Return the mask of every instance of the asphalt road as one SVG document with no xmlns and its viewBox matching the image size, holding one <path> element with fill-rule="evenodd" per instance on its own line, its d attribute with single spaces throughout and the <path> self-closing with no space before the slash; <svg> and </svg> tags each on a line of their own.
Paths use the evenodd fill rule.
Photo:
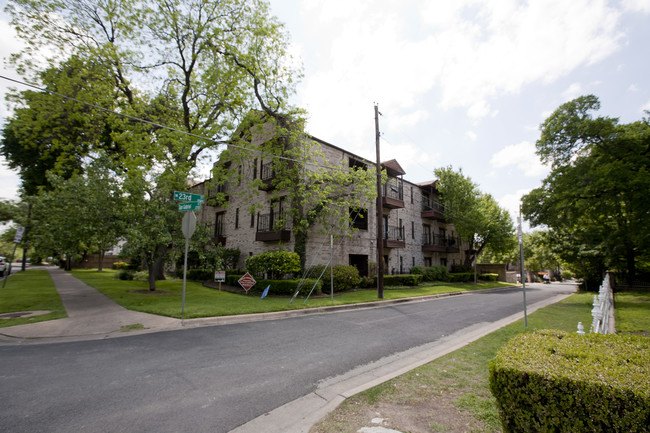
<svg viewBox="0 0 650 433">
<path fill-rule="evenodd" d="M 518 289 L 441 298 L 429 301 L 400 304 L 382 308 L 313 315 L 281 320 L 206 327 L 96 341 L 0 347 L 0 430 L 10 432 L 65 432 L 80 431 L 105 432 L 225 432 L 313 391 L 319 382 L 390 355 L 432 342 L 475 324 L 493 322 L 522 310 L 522 291 Z M 571 289 L 568 285 L 540 285 L 528 286 L 527 299 L 530 304 Z"/>
</svg>

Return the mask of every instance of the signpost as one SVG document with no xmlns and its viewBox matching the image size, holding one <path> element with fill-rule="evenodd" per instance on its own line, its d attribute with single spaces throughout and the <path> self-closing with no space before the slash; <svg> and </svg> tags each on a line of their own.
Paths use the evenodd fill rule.
<svg viewBox="0 0 650 433">
<path fill-rule="evenodd" d="M 193 234 L 196 228 L 196 215 L 192 212 L 188 212 L 183 216 L 182 225 L 182 232 L 185 237 L 185 252 L 184 261 L 183 280 L 182 303 L 182 308 L 181 312 L 183 313 L 184 311 L 186 288 L 187 259 L 188 252 L 189 240 Z"/>
<path fill-rule="evenodd" d="M 248 272 L 238 280 L 238 282 L 244 289 L 247 295 L 248 292 L 256 283 L 255 279 Z"/>
<path fill-rule="evenodd" d="M 215 271 L 214 276 L 214 281 L 219 283 L 218 287 L 221 292 L 221 283 L 226 281 L 226 272 L 224 271 Z"/>
<path fill-rule="evenodd" d="M 178 211 L 183 212 L 190 211 L 185 214 L 182 221 L 182 232 L 185 237 L 185 251 L 183 277 L 182 307 L 181 312 L 182 314 L 184 311 L 186 288 L 187 258 L 188 253 L 189 239 L 193 234 L 196 228 L 196 216 L 192 211 L 200 209 L 202 203 L 204 203 L 204 197 L 203 195 L 184 192 L 174 191 L 173 196 L 173 200 L 183 202 L 178 204 Z"/>
<path fill-rule="evenodd" d="M 8 263 L 5 271 L 3 283 L 2 287 L 5 288 L 7 278 L 9 274 L 10 276 L 13 261 L 14 259 L 16 249 L 18 245 L 22 240 L 24 233 L 25 229 L 23 226 L 19 226 L 16 231 L 14 239 L 15 246 L 14 247 L 11 258 Z"/>
</svg>

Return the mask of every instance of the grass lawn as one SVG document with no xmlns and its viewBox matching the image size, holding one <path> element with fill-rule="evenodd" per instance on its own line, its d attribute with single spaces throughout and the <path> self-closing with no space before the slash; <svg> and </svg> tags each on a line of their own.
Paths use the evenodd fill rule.
<svg viewBox="0 0 650 433">
<path fill-rule="evenodd" d="M 303 305 L 304 299 L 297 298 L 293 303 L 289 304 L 290 298 L 268 297 L 262 300 L 259 294 L 244 295 L 208 288 L 197 282 L 187 282 L 186 287 L 185 312 L 181 315 L 182 293 L 182 280 L 157 281 L 155 292 L 149 292 L 147 281 L 126 281 L 114 279 L 118 271 L 108 270 L 101 272 L 90 270 L 73 270 L 71 274 L 90 285 L 128 309 L 178 318 L 195 318 L 280 311 L 378 301 L 376 290 L 361 290 L 335 295 L 333 303 L 329 296 L 312 297 Z M 384 288 L 384 300 L 489 288 L 510 286 L 509 284 L 494 282 L 484 282 L 476 285 L 472 283 L 432 283 L 414 288 Z"/>
<path fill-rule="evenodd" d="M 372 418 L 385 419 L 383 426 L 405 432 L 501 432 L 497 409 L 488 384 L 488 365 L 498 349 L 516 334 L 541 329 L 556 329 L 572 332 L 577 331 L 577 322 L 582 322 L 588 330 L 592 320 L 591 313 L 593 293 L 578 293 L 558 303 L 532 313 L 528 318 L 528 329 L 524 330 L 523 320 L 513 323 L 439 359 L 349 399 L 312 428 L 311 433 L 354 433 L 365 427 L 373 427 Z M 650 331 L 650 292 L 631 292 L 616 294 L 616 325 L 618 331 L 643 333 L 647 336 Z"/>
<path fill-rule="evenodd" d="M 0 287 L 0 313 L 6 313 L 28 311 L 50 311 L 50 313 L 35 316 L 0 319 L 0 327 L 4 327 L 68 317 L 57 291 L 48 272 L 44 270 L 28 270 L 24 272 L 18 272 L 8 277 L 5 287 Z"/>
</svg>

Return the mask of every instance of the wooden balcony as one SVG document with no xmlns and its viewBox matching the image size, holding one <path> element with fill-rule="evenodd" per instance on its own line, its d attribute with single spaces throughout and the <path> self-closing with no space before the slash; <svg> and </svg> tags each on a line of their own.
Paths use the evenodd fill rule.
<svg viewBox="0 0 650 433">
<path fill-rule="evenodd" d="M 284 217 L 282 213 L 278 211 L 276 211 L 266 214 L 258 214 L 257 221 L 257 229 L 255 237 L 255 241 L 270 242 L 274 242 L 279 241 L 286 242 L 290 241 L 291 230 L 285 227 Z"/>
<path fill-rule="evenodd" d="M 384 248 L 405 248 L 406 246 L 404 235 L 404 227 L 390 226 L 384 230 L 383 237 L 383 244 Z"/>
<path fill-rule="evenodd" d="M 446 222 L 445 217 L 443 211 L 442 205 L 438 201 L 432 200 L 430 201 L 423 199 L 422 205 L 421 216 L 423 218 L 436 220 L 442 222 Z"/>
</svg>

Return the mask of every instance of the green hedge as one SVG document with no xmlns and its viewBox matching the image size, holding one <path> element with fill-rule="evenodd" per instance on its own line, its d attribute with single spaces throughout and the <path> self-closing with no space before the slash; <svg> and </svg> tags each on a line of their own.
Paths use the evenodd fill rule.
<svg viewBox="0 0 650 433">
<path fill-rule="evenodd" d="M 481 280 L 486 281 L 498 281 L 498 274 L 494 273 L 481 273 L 483 274 L 479 274 L 478 278 Z"/>
<path fill-rule="evenodd" d="M 359 287 L 363 280 L 359 275 L 358 269 L 354 266 L 348 265 L 335 265 L 333 271 L 334 282 L 333 287 L 334 291 L 337 292 L 353 289 Z M 326 265 L 318 265 L 313 267 L 309 270 L 308 277 L 316 279 L 322 274 L 322 285 L 323 289 L 326 293 L 330 293 L 331 287 L 331 272 L 329 268 L 323 273 Z"/>
<path fill-rule="evenodd" d="M 460 273 L 449 273 L 448 276 L 448 281 L 451 282 L 467 282 L 474 281 L 474 273 L 472 272 L 462 272 Z"/>
<path fill-rule="evenodd" d="M 538 432 L 545 431 L 578 433 L 585 432 L 650 432 L 650 339 L 633 335 L 569 334 L 559 331 L 539 331 L 535 333 L 520 334 L 500 349 L 490 366 L 490 388 L 497 401 L 504 432 Z"/>
<path fill-rule="evenodd" d="M 418 275 L 422 275 L 422 281 L 448 281 L 448 269 L 444 266 L 433 266 L 427 267 L 419 266 L 415 266 L 411 268 L 411 274 Z"/>
<path fill-rule="evenodd" d="M 262 293 L 267 286 L 270 285 L 270 287 L 268 295 L 279 296 L 293 296 L 301 280 L 297 279 L 279 280 L 274 280 L 256 279 L 256 283 L 249 291 L 249 293 Z M 320 293 L 323 286 L 323 282 L 319 280 L 317 284 L 315 279 L 304 279 L 302 285 L 299 295 L 308 295 L 315 283 L 314 293 Z M 237 281 L 244 275 L 226 275 L 226 284 L 230 286 L 241 287 Z"/>
<path fill-rule="evenodd" d="M 384 275 L 384 286 L 410 286 L 408 287 L 416 286 L 419 284 L 422 278 L 422 275 L 406 274 L 400 275 Z M 375 278 L 375 286 L 376 284 L 376 276 Z"/>
</svg>

